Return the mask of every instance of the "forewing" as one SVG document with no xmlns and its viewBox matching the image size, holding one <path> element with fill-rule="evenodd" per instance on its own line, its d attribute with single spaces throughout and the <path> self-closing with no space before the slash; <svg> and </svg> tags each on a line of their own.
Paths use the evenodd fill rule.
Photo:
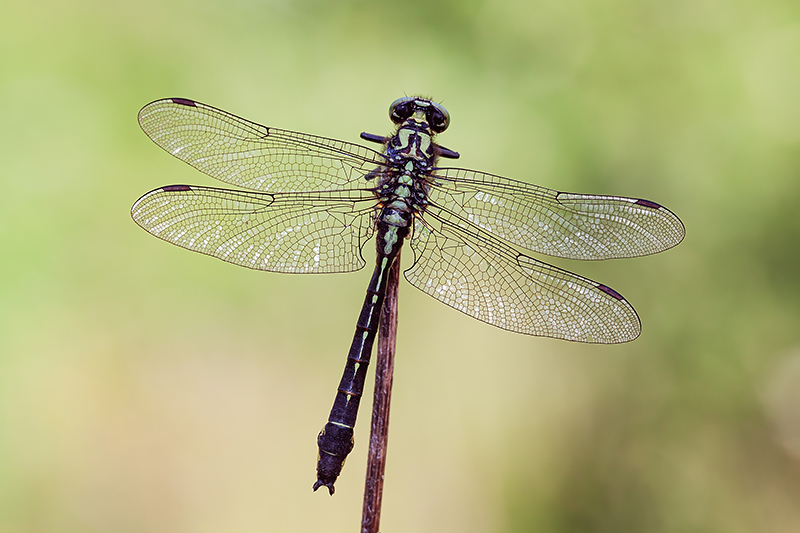
<svg viewBox="0 0 800 533">
<path fill-rule="evenodd" d="M 463 169 L 441 168 L 435 170 L 429 194 L 429 202 L 442 206 L 479 227 L 503 239 L 526 249 L 547 255 L 571 259 L 594 260 L 643 256 L 663 251 L 680 243 L 685 233 L 684 226 L 678 217 L 659 204 L 642 199 L 608 196 L 565 193 L 489 174 Z"/>
<path fill-rule="evenodd" d="M 410 283 L 436 299 L 470 316 L 503 329 L 526 334 L 593 343 L 620 343 L 635 339 L 640 334 L 640 321 L 632 306 L 620 295 L 606 286 L 542 262 L 518 252 L 486 232 L 469 226 L 468 222 L 453 217 L 431 205 L 423 222 L 416 220 L 411 244 L 416 261 L 404 275 Z"/>
<path fill-rule="evenodd" d="M 163 149 L 201 171 L 221 181 L 248 189 L 265 192 L 296 192 L 306 190 L 334 190 L 358 187 L 358 181 L 385 160 L 379 153 L 359 145 L 316 136 L 263 126 L 201 103 L 179 98 L 157 100 L 143 107 L 139 113 L 139 123 L 146 134 Z"/>
<path fill-rule="evenodd" d="M 327 273 L 355 271 L 366 265 L 361 253 L 362 244 L 372 235 L 375 198 L 371 191 L 357 190 L 310 194 L 296 193 L 271 194 L 182 185 L 157 188 L 146 194 L 133 205 L 131 213 L 135 222 L 155 236 L 182 247 L 219 258 L 228 262 L 254 269 L 290 273 Z"/>
</svg>

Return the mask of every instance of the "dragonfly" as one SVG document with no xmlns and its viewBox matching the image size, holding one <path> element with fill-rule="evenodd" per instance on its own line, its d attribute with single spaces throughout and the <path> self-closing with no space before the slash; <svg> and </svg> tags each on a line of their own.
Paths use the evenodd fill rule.
<svg viewBox="0 0 800 533">
<path fill-rule="evenodd" d="M 151 234 L 170 243 L 252 269 L 285 273 L 337 273 L 357 271 L 367 265 L 362 252 L 375 236 L 375 264 L 328 422 L 318 436 L 317 479 L 312 488 L 326 487 L 330 494 L 353 445 L 354 428 L 387 284 L 387 273 L 407 240 L 413 254 L 413 264 L 403 273 L 409 284 L 458 311 L 496 327 L 523 334 L 590 343 L 625 343 L 640 336 L 641 320 L 630 303 L 612 288 L 531 257 L 531 253 L 578 260 L 600 260 L 643 256 L 667 250 L 681 242 L 686 230 L 678 217 L 662 205 L 645 199 L 562 192 L 478 171 L 439 165 L 441 160 L 459 158 L 459 154 L 434 141 L 450 124 L 449 112 L 429 98 L 406 96 L 393 101 L 388 111 L 395 129 L 388 137 L 364 132 L 360 137 L 377 148 L 262 125 L 187 98 L 158 99 L 140 109 L 138 123 L 149 138 L 166 151 L 204 173 L 237 189 L 187 185 L 162 186 L 144 194 L 131 208 L 132 219 Z"/>
</svg>

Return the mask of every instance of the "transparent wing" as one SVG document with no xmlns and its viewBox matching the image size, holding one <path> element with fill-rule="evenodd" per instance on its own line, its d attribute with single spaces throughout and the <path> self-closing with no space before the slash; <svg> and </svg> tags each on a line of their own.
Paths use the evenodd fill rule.
<svg viewBox="0 0 800 533">
<path fill-rule="evenodd" d="M 204 104 L 181 98 L 157 100 L 143 107 L 139 113 L 139 123 L 146 134 L 163 149 L 201 171 L 221 181 L 248 189 L 265 192 L 294 192 L 313 189 L 328 190 L 358 187 L 354 182 L 385 161 L 382 154 L 359 145 L 311 135 L 272 128 L 257 124 Z"/>
<path fill-rule="evenodd" d="M 490 234 L 434 206 L 429 206 L 424 223 L 416 220 L 411 245 L 415 255 L 415 263 L 405 274 L 406 279 L 419 289 L 440 301 L 470 316 L 503 329 L 526 334 L 593 343 L 620 343 L 635 339 L 640 333 L 640 321 L 632 306 L 619 294 L 603 285 L 521 254 Z"/>
<path fill-rule="evenodd" d="M 444 207 L 479 227 L 505 240 L 529 250 L 547 255 L 571 259 L 594 260 L 643 256 L 663 251 L 680 243 L 686 232 L 679 218 L 666 208 L 650 201 L 632 198 L 564 193 L 490 174 L 463 169 L 441 168 L 435 170 L 429 194 L 430 202 Z"/>
<path fill-rule="evenodd" d="M 366 265 L 361 253 L 362 244 L 373 234 L 373 216 L 376 199 L 370 190 L 355 190 L 328 192 L 271 194 L 182 185 L 176 185 L 156 189 L 144 195 L 133 205 L 131 213 L 134 221 L 151 234 L 176 245 L 252 269 L 290 273 L 326 273 L 355 271 Z"/>
</svg>

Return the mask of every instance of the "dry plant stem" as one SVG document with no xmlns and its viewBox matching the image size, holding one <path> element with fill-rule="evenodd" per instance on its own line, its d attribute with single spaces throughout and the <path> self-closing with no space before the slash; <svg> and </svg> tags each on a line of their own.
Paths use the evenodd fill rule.
<svg viewBox="0 0 800 533">
<path fill-rule="evenodd" d="M 373 405 L 369 451 L 363 504 L 361 533 L 378 533 L 379 528 L 388 435 L 390 404 L 392 386 L 397 326 L 397 294 L 400 264 L 400 254 L 398 253 L 389 272 L 386 293 L 380 316 L 378 336 L 378 352 L 375 366 L 376 376 Z"/>
</svg>

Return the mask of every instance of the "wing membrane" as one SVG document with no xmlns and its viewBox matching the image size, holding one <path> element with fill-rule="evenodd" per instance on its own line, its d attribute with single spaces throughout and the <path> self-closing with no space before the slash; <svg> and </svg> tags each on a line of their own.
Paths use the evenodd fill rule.
<svg viewBox="0 0 800 533">
<path fill-rule="evenodd" d="M 411 246 L 415 253 L 415 263 L 405 274 L 406 279 L 414 286 L 438 300 L 474 318 L 504 329 L 521 333 L 590 343 L 620 343 L 635 339 L 640 333 L 640 321 L 632 306 L 620 295 L 608 287 L 539 261 L 518 252 L 486 232 L 471 226 L 469 222 L 452 215 L 434 206 L 429 206 L 424 223 L 416 221 Z"/>
<path fill-rule="evenodd" d="M 290 273 L 326 273 L 355 271 L 366 265 L 361 253 L 362 244 L 373 234 L 374 195 L 368 189 L 330 192 L 268 194 L 203 187 L 179 185 L 156 189 L 146 194 L 133 205 L 131 214 L 136 223 L 155 236 L 182 247 L 253 269 Z"/>
<path fill-rule="evenodd" d="M 445 207 L 461 217 L 492 234 L 531 251 L 568 259 L 595 260 L 642 256 L 659 252 L 675 246 L 683 239 L 685 231 L 680 219 L 667 209 L 653 202 L 633 198 L 565 193 L 490 174 L 465 169 L 441 168 L 435 171 L 429 197 L 430 202 Z"/>
<path fill-rule="evenodd" d="M 328 190 L 358 187 L 351 184 L 385 161 L 381 154 L 359 145 L 316 136 L 268 127 L 249 121 L 213 107 L 186 99 L 172 98 L 155 101 L 143 107 L 139 113 L 139 123 L 146 134 L 163 149 L 201 171 L 221 181 L 248 189 L 265 192 L 294 192 L 313 189 Z"/>
</svg>

